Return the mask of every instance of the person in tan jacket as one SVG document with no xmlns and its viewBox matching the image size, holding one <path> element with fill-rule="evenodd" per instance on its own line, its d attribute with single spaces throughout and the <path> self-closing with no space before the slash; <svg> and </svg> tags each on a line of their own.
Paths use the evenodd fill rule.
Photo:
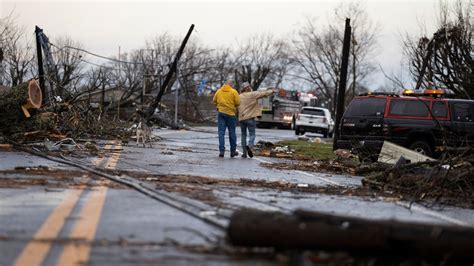
<svg viewBox="0 0 474 266">
<path fill-rule="evenodd" d="M 241 87 L 240 102 L 240 106 L 238 107 L 239 115 L 239 119 L 241 131 L 241 143 L 243 152 L 242 157 L 247 159 L 247 155 L 253 157 L 252 149 L 255 141 L 256 127 L 255 117 L 261 116 L 261 108 L 258 103 L 258 99 L 272 95 L 274 92 L 273 90 L 259 91 L 253 91 L 249 83 L 248 82 L 244 82 Z M 247 129 L 249 133 L 249 140 L 247 145 Z"/>
</svg>

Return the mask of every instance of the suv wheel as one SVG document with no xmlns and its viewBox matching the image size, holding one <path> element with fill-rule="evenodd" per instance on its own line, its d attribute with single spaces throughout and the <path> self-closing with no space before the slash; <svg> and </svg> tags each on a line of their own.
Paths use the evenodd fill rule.
<svg viewBox="0 0 474 266">
<path fill-rule="evenodd" d="M 414 150 L 414 151 L 427 156 L 432 156 L 432 152 L 430 146 L 427 142 L 421 141 L 416 141 L 410 145 L 409 149 Z"/>
</svg>

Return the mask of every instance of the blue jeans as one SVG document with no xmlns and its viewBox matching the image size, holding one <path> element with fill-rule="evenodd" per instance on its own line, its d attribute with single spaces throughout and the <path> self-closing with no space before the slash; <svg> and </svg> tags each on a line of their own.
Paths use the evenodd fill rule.
<svg viewBox="0 0 474 266">
<path fill-rule="evenodd" d="M 247 129 L 249 133 L 249 138 L 248 145 L 251 149 L 254 146 L 255 138 L 256 125 L 255 118 L 254 118 L 249 119 L 240 121 L 241 133 L 241 142 L 243 153 L 246 154 L 247 138 Z"/>
<path fill-rule="evenodd" d="M 229 134 L 229 138 L 231 153 L 237 152 L 236 151 L 236 146 L 237 148 L 236 139 L 236 133 L 235 129 L 236 129 L 237 120 L 236 116 L 232 116 L 219 112 L 218 115 L 218 126 L 219 146 L 219 150 L 222 155 L 225 151 L 225 132 L 227 127 Z"/>
</svg>

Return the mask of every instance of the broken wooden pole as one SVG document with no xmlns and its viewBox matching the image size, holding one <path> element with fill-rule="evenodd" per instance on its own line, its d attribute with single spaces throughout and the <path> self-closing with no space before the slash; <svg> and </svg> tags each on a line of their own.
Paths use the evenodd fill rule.
<svg viewBox="0 0 474 266">
<path fill-rule="evenodd" d="M 177 69 L 178 62 L 182 54 L 190 36 L 194 28 L 194 24 L 192 24 L 189 29 L 184 39 L 181 44 L 179 49 L 172 63 L 164 81 L 163 82 L 157 95 L 155 99 L 150 105 L 148 109 L 145 117 L 147 122 L 148 122 L 155 111 L 158 105 L 161 100 L 161 98 L 165 91 L 167 87 L 171 87 L 176 79 L 172 79 L 173 75 L 176 73 Z"/>
<path fill-rule="evenodd" d="M 287 249 L 310 249 L 341 250 L 357 252 L 369 252 L 373 254 L 380 252 L 398 252 L 404 255 L 412 255 L 436 258 L 443 258 L 448 257 L 462 259 L 474 259 L 474 228 L 406 222 L 390 220 L 372 220 L 299 210 L 290 215 L 278 212 L 267 212 L 249 209 L 235 211 L 231 218 L 227 233 L 230 243 L 237 246 L 260 247 L 271 247 Z"/>
<path fill-rule="evenodd" d="M 42 89 L 42 94 L 46 96 L 44 72 L 43 59 L 42 49 L 41 45 L 40 34 L 41 34 L 43 30 L 37 26 L 35 26 L 36 45 L 37 51 L 37 52 L 38 72 L 40 85 L 41 91 Z M 47 97 L 45 97 L 46 101 Z"/>
<path fill-rule="evenodd" d="M 337 143 L 339 136 L 339 131 L 341 122 L 345 107 L 345 94 L 347 77 L 349 57 L 351 38 L 351 31 L 352 29 L 350 25 L 350 19 L 346 17 L 342 52 L 341 63 L 340 76 L 336 101 L 336 118 L 334 132 L 333 151 L 337 149 Z"/>
</svg>

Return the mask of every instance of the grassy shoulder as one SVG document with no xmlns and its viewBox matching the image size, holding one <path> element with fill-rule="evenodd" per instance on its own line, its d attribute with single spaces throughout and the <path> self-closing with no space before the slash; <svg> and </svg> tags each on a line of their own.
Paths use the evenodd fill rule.
<svg viewBox="0 0 474 266">
<path fill-rule="evenodd" d="M 300 140 L 287 140 L 281 141 L 276 143 L 275 142 L 276 146 L 289 146 L 293 151 L 294 149 L 296 157 L 301 157 L 309 159 L 320 160 L 332 160 L 336 158 L 336 157 L 332 149 L 332 144 L 322 143 L 317 143 L 308 141 Z"/>
</svg>

